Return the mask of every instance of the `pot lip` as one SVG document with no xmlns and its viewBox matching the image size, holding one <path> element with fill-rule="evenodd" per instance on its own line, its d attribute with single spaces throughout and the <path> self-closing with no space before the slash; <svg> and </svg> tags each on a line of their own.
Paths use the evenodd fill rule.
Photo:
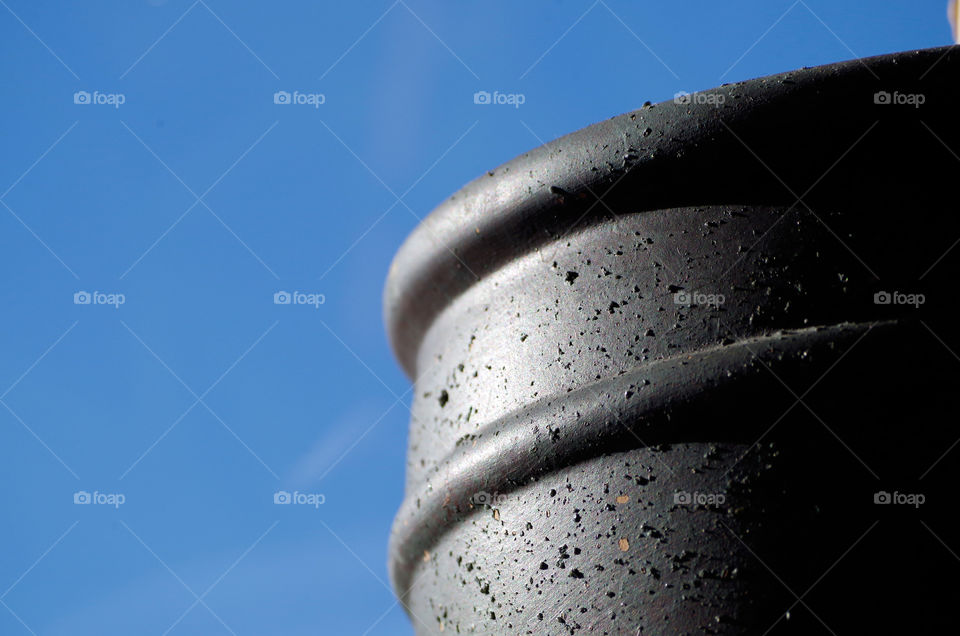
<svg viewBox="0 0 960 636">
<path fill-rule="evenodd" d="M 440 312 L 464 291 L 507 262 L 560 235 L 550 230 L 575 223 L 583 208 L 567 205 L 572 198 L 607 192 L 605 186 L 624 180 L 627 189 L 640 182 L 646 200 L 631 202 L 636 212 L 682 206 L 675 188 L 658 186 L 656 177 L 690 168 L 684 149 L 714 144 L 719 136 L 730 136 L 732 124 L 742 123 L 760 109 L 788 109 L 797 98 L 842 89 L 846 79 L 879 79 L 878 71 L 892 68 L 946 66 L 954 45 L 878 55 L 800 69 L 721 86 L 691 94 L 720 96 L 737 102 L 736 107 L 723 112 L 706 101 L 682 104 L 672 100 L 641 108 L 586 127 L 531 150 L 474 179 L 436 207 L 406 238 L 392 261 L 384 288 L 384 318 L 389 342 L 400 365 L 411 379 L 417 378 L 417 354 L 425 334 Z M 834 112 L 811 115 L 824 117 L 858 109 L 840 100 Z M 746 166 L 726 165 L 721 171 L 743 170 Z M 960 62 L 960 52 L 953 59 Z"/>
</svg>

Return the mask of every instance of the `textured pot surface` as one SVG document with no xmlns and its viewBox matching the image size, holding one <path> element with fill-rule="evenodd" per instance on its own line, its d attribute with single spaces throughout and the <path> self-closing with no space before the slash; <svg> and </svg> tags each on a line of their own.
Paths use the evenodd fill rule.
<svg viewBox="0 0 960 636">
<path fill-rule="evenodd" d="M 933 49 L 847 62 L 725 86 L 677 103 L 652 104 L 553 141 L 477 179 L 441 205 L 407 240 L 392 266 L 385 293 L 386 321 L 396 356 L 416 384 L 408 456 L 406 495 L 389 546 L 391 579 L 419 633 L 574 634 L 879 633 L 893 628 L 922 632 L 954 625 L 949 610 L 957 590 L 939 577 L 960 575 L 960 563 L 943 544 L 960 546 L 949 520 L 958 466 L 953 454 L 960 339 L 955 333 L 960 221 L 954 202 L 958 171 L 960 51 Z M 883 491 L 924 495 L 922 505 L 877 505 Z"/>
</svg>

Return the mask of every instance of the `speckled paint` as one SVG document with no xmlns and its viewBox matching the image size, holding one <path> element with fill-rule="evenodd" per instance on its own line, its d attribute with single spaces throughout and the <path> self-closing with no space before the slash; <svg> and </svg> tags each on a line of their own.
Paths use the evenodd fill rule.
<svg viewBox="0 0 960 636">
<path fill-rule="evenodd" d="M 897 520 L 872 503 L 873 492 L 919 472 L 960 434 L 949 425 L 960 366 L 929 335 L 956 331 L 952 298 L 959 263 L 950 254 L 928 275 L 920 275 L 960 234 L 952 188 L 960 164 L 947 147 L 960 147 L 956 110 L 960 53 L 937 49 L 853 61 L 725 86 L 688 100 L 645 106 L 536 149 L 479 178 L 442 204 L 406 241 L 391 269 L 385 294 L 386 322 L 397 357 L 415 383 L 405 495 L 389 547 L 392 583 L 420 634 L 658 634 L 871 633 L 901 625 L 922 631 L 949 625 L 950 587 L 905 584 L 935 570 L 943 546 L 898 542 Z M 875 294 L 886 289 L 926 293 L 923 307 L 876 304 Z M 957 467 L 948 459 L 925 485 L 926 493 L 952 485 Z M 877 92 L 925 95 L 922 107 L 883 103 Z M 922 512 L 934 523 L 946 510 L 933 501 Z"/>
</svg>

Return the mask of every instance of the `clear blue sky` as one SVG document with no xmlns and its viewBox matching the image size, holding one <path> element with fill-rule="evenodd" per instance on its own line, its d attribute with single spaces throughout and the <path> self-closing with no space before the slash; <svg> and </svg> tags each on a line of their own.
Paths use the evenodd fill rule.
<svg viewBox="0 0 960 636">
<path fill-rule="evenodd" d="M 0 203 L 0 520 L 0 634 L 72 635 L 139 634 L 409 634 L 412 630 L 385 583 L 387 532 L 401 498 L 410 392 L 385 343 L 380 294 L 391 256 L 419 218 L 473 177 L 546 140 L 676 93 L 852 57 L 949 44 L 944 1 L 772 0 L 665 2 L 562 0 L 535 2 L 227 2 L 223 0 L 114 0 L 86 3 L 1 0 Z M 279 490 L 324 495 L 322 506 L 273 504 Z M 524 95 L 522 106 L 474 104 L 476 91 Z M 278 291 L 323 294 L 324 304 L 274 304 Z M 102 503 L 74 504 L 75 492 L 99 493 Z M 279 90 L 310 103 L 273 103 Z M 77 292 L 89 292 L 91 304 L 74 304 Z"/>
</svg>

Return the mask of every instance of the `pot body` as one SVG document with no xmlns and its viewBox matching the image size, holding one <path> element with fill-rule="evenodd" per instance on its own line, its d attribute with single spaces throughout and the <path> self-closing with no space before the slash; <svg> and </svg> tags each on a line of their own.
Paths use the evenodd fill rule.
<svg viewBox="0 0 960 636">
<path fill-rule="evenodd" d="M 950 604 L 958 592 L 941 576 L 960 573 L 958 534 L 949 522 L 957 473 L 955 400 L 960 365 L 955 303 L 960 225 L 954 200 L 960 132 L 955 113 L 960 53 L 939 49 L 859 60 L 721 87 L 681 103 L 658 104 L 602 122 L 539 148 L 476 180 L 439 207 L 405 243 L 391 270 L 385 297 L 387 324 L 396 354 L 416 385 L 408 455 L 407 493 L 391 538 L 390 566 L 393 583 L 419 633 L 650 634 L 881 633 L 898 627 L 919 633 L 951 625 Z"/>
</svg>

